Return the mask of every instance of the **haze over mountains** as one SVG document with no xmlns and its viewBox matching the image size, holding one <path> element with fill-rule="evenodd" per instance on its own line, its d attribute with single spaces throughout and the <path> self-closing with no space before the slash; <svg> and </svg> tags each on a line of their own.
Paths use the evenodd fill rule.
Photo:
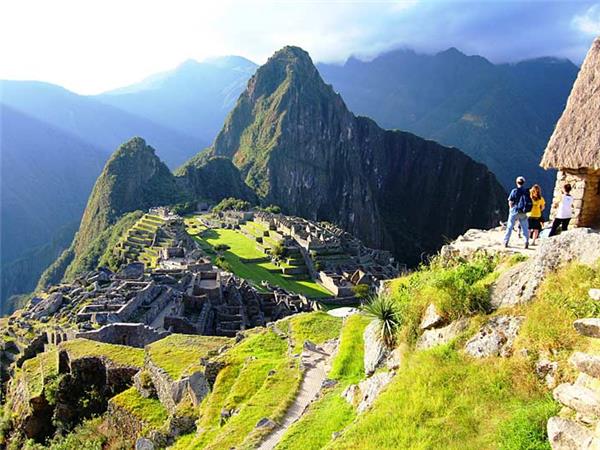
<svg viewBox="0 0 600 450">
<path fill-rule="evenodd" d="M 172 71 L 149 77 L 140 83 L 93 97 L 81 96 L 47 83 L 3 81 L 1 85 L 3 110 L 3 126 L 7 127 L 4 116 L 23 123 L 14 130 L 21 130 L 23 136 L 13 136 L 13 151 L 19 161 L 5 158 L 6 142 L 2 142 L 3 172 L 12 172 L 11 187 L 12 205 L 19 204 L 22 214 L 16 214 L 12 225 L 2 227 L 2 242 L 16 242 L 18 252 L 2 256 L 2 300 L 14 293 L 27 291 L 48 262 L 48 258 L 36 258 L 37 264 L 31 265 L 32 251 L 62 230 L 63 239 L 53 239 L 66 247 L 65 226 L 72 233 L 103 162 L 118 145 L 133 136 L 141 136 L 156 149 L 157 154 L 172 170 L 212 142 L 256 67 L 252 62 L 240 57 L 224 57 L 203 62 L 187 61 Z M 352 112 L 372 117 L 382 127 L 406 130 L 459 148 L 475 159 L 486 163 L 507 188 L 517 172 L 549 188 L 553 175 L 537 169 L 542 149 L 563 107 L 578 69 L 570 62 L 547 58 L 510 65 L 493 65 L 483 57 L 467 56 L 454 49 L 434 55 L 418 55 L 409 51 L 390 52 L 368 63 L 352 59 L 342 66 L 321 64 L 317 66 L 325 82 L 332 83 Z M 52 163 L 36 173 L 25 158 L 35 158 L 41 152 L 51 156 Z M 47 134 L 51 128 L 62 138 L 46 139 L 29 144 L 27 136 Z M 27 267 L 26 275 L 13 267 L 9 275 L 5 264 L 27 255 L 30 261 L 21 261 L 18 267 Z M 239 163 L 247 182 L 249 173 L 260 169 L 260 162 L 248 169 Z M 62 184 L 64 167 L 78 176 Z M 352 165 L 365 165 L 361 154 L 355 154 Z M 37 202 L 51 207 L 39 208 L 30 196 L 37 189 Z M 2 216 L 11 215 L 6 202 L 2 202 Z M 86 147 L 85 158 L 73 156 Z M 3 194 L 9 178 L 2 176 Z M 58 184 L 62 186 L 58 191 L 45 187 Z M 274 199 L 282 198 L 282 192 L 272 194 Z M 40 223 L 44 224 L 44 233 L 38 233 Z M 63 209 L 63 199 L 70 207 Z"/>
<path fill-rule="evenodd" d="M 279 205 L 285 213 L 334 222 L 374 246 L 389 249 L 403 262 L 415 265 L 423 254 L 429 254 L 443 244 L 446 236 L 453 237 L 471 227 L 486 228 L 495 224 L 506 208 L 505 193 L 493 174 L 482 164 L 476 162 L 461 152 L 405 132 L 383 130 L 368 118 L 354 116 L 346 107 L 341 97 L 323 81 L 307 52 L 297 47 L 286 47 L 274 54 L 251 78 L 212 146 L 186 163 L 173 176 L 142 138 L 134 138 L 122 145 L 111 157 L 95 185 L 73 244 L 42 277 L 42 287 L 93 269 L 105 256 L 120 229 L 123 214 L 155 206 L 207 200 L 215 202 L 228 197 L 236 197 L 262 203 Z"/>
</svg>

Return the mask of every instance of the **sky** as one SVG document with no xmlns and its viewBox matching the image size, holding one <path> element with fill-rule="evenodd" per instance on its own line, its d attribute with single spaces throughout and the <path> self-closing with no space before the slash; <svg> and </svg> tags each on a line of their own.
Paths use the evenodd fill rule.
<svg viewBox="0 0 600 450">
<path fill-rule="evenodd" d="M 1 0 L 0 5 L 0 79 L 29 79 L 55 83 L 81 94 L 94 94 L 136 82 L 151 74 L 171 69 L 183 61 L 222 55 L 240 55 L 260 64 L 283 45 L 298 45 L 308 51 L 316 62 L 342 62 L 352 54 L 365 60 L 395 48 L 410 48 L 423 53 L 433 53 L 453 46 L 468 54 L 479 54 L 495 62 L 509 62 L 540 56 L 555 56 L 570 59 L 579 65 L 594 38 L 600 35 L 600 0 L 532 1 L 495 0 L 463 1 L 439 0 L 372 1 L 344 1 L 172 0 L 166 1 L 142 0 Z"/>
</svg>

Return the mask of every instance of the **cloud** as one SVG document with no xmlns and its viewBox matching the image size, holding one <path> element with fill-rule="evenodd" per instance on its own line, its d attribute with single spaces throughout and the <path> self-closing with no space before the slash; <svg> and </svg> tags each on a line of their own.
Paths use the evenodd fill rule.
<svg viewBox="0 0 600 450">
<path fill-rule="evenodd" d="M 600 4 L 596 4 L 587 9 L 587 11 L 582 15 L 576 15 L 573 20 L 573 25 L 583 33 L 588 35 L 599 36 L 600 34 Z"/>
<path fill-rule="evenodd" d="M 317 62 L 342 62 L 352 55 L 367 59 L 396 48 L 411 48 L 421 52 L 436 52 L 454 46 L 468 54 L 479 54 L 497 62 L 514 61 L 532 57 L 550 55 L 569 58 L 580 63 L 599 27 L 600 1 L 546 0 L 513 1 L 491 0 L 414 0 L 396 1 L 374 0 L 218 0 L 211 1 L 173 0 L 110 0 L 81 2 L 76 0 L 20 0 L 12 2 L 0 2 L 0 41 L 7 44 L 0 47 L 0 78 L 37 79 L 56 83 L 81 93 L 95 93 L 135 82 L 152 73 L 169 69 L 189 58 L 199 59 L 226 54 L 242 55 L 261 64 L 281 46 L 292 44 L 305 48 Z"/>
</svg>

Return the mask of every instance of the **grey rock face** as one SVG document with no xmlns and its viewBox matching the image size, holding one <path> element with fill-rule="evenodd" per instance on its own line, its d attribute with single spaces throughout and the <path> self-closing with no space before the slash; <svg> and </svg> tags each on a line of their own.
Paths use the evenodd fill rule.
<svg viewBox="0 0 600 450">
<path fill-rule="evenodd" d="M 142 278 L 144 273 L 144 263 L 140 262 L 134 262 L 127 265 L 122 269 L 117 274 L 119 278 L 126 279 L 136 280 Z"/>
<path fill-rule="evenodd" d="M 421 330 L 425 330 L 437 327 L 442 324 L 444 320 L 442 316 L 439 315 L 434 304 L 430 304 L 427 308 L 420 324 Z"/>
<path fill-rule="evenodd" d="M 364 342 L 364 359 L 365 373 L 368 375 L 372 374 L 381 363 L 387 354 L 387 351 L 380 338 L 377 321 L 373 320 L 366 328 L 363 336 Z"/>
<path fill-rule="evenodd" d="M 541 240 L 539 248 L 533 257 L 526 261 L 515 266 L 501 275 L 492 289 L 491 303 L 496 308 L 526 303 L 533 299 L 541 282 L 545 276 L 568 262 L 576 260 L 581 263 L 590 265 L 600 258 L 600 233 L 587 228 L 578 228 L 562 233 L 555 237 Z"/>
<path fill-rule="evenodd" d="M 593 438 L 592 433 L 587 429 L 573 421 L 558 417 L 553 417 L 549 419 L 547 426 L 547 432 L 550 443 L 553 450 L 580 450 L 590 448 Z"/>
<path fill-rule="evenodd" d="M 424 350 L 450 342 L 451 340 L 455 338 L 469 326 L 469 319 L 464 318 L 455 321 L 444 327 L 435 329 L 427 330 L 419 337 L 416 344 L 416 348 L 420 350 Z"/>
<path fill-rule="evenodd" d="M 515 316 L 497 316 L 489 320 L 474 337 L 469 340 L 465 346 L 466 353 L 477 358 L 483 358 L 491 356 L 509 357 L 512 353 L 512 345 L 524 318 Z"/>
<path fill-rule="evenodd" d="M 341 396 L 351 405 L 354 405 L 357 401 L 360 395 L 360 389 L 357 384 L 353 384 L 349 386 L 342 392 Z"/>
<path fill-rule="evenodd" d="M 600 318 L 586 318 L 582 319 L 579 319 L 574 322 L 574 327 L 578 333 L 584 336 L 589 337 L 596 338 L 600 338 Z"/>
<path fill-rule="evenodd" d="M 581 352 L 575 352 L 571 357 L 569 361 L 576 369 L 592 377 L 600 379 L 600 357 Z"/>
<path fill-rule="evenodd" d="M 392 372 L 380 372 L 360 382 L 358 386 L 361 394 L 361 400 L 358 406 L 357 410 L 360 414 L 371 406 L 379 394 L 391 381 L 394 375 Z"/>
<path fill-rule="evenodd" d="M 135 450 L 154 450 L 155 448 L 154 443 L 150 440 L 146 438 L 138 438 L 135 445 Z"/>
<path fill-rule="evenodd" d="M 600 395 L 595 391 L 584 387 L 563 383 L 553 390 L 553 395 L 556 400 L 581 414 L 586 417 L 591 417 L 595 418 L 600 417 Z"/>
<path fill-rule="evenodd" d="M 63 303 L 64 299 L 62 293 L 56 292 L 39 302 L 32 308 L 30 309 L 31 317 L 38 320 L 49 316 L 53 314 L 60 308 Z"/>
</svg>

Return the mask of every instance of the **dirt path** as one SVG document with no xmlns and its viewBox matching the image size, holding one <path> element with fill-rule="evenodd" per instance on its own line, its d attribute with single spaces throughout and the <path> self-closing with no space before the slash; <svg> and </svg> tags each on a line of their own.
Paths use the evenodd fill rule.
<svg viewBox="0 0 600 450">
<path fill-rule="evenodd" d="M 288 428 L 301 417 L 307 407 L 315 398 L 321 389 L 322 383 L 326 378 L 329 371 L 332 358 L 337 348 L 337 341 L 332 341 L 320 346 L 305 345 L 302 354 L 302 363 L 305 368 L 304 377 L 297 395 L 294 401 L 287 411 L 279 426 L 273 432 L 267 436 L 260 446 L 259 450 L 271 450 L 277 445 Z"/>
</svg>

